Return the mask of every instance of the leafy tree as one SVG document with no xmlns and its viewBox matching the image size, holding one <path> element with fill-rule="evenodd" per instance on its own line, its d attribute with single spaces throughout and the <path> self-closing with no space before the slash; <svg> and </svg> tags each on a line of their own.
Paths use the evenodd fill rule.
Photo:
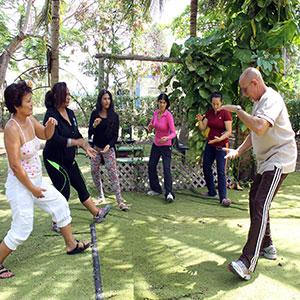
<svg viewBox="0 0 300 300">
<path fill-rule="evenodd" d="M 135 73 L 129 69 L 123 61 L 118 61 L 111 59 L 107 60 L 105 66 L 103 64 L 103 70 L 106 75 L 99 74 L 98 60 L 94 56 L 95 53 L 110 53 L 115 54 L 134 53 L 138 47 L 139 39 L 143 33 L 143 25 L 144 21 L 149 21 L 148 17 L 143 15 L 143 12 L 136 3 L 129 4 L 125 5 L 123 1 L 108 0 L 104 2 L 99 2 L 99 6 L 96 4 L 90 6 L 82 13 L 74 15 L 80 23 L 78 30 L 86 35 L 90 37 L 90 44 L 84 43 L 80 45 L 87 55 L 85 61 L 82 65 L 85 74 L 95 77 L 96 74 L 102 79 L 98 86 L 108 86 L 110 75 L 114 78 L 115 83 L 118 83 L 120 79 L 131 73 L 131 78 Z M 125 71 L 119 72 L 125 67 Z"/>
<path fill-rule="evenodd" d="M 197 20 L 195 30 L 197 34 L 193 36 L 198 36 L 202 38 L 210 34 L 223 24 L 224 20 L 224 15 L 219 12 L 224 10 L 224 1 L 204 0 L 199 0 L 197 8 Z M 165 26 L 171 30 L 176 39 L 185 39 L 192 36 L 191 33 L 191 20 L 190 18 L 192 13 L 191 9 L 191 5 L 188 5 L 183 13 L 177 17 L 173 19 L 170 25 Z"/>
<path fill-rule="evenodd" d="M 17 58 L 24 41 L 31 39 L 32 44 L 35 44 L 34 40 L 43 38 L 42 28 L 37 27 L 38 10 L 35 6 L 33 0 L 24 1 L 20 0 L 10 1 L 12 0 L 0 1 L 0 30 L 1 34 L 0 41 L 1 48 L 0 57 L 0 101 L 1 105 L 0 122 L 3 127 L 4 100 L 3 102 L 3 90 L 5 83 L 6 73 L 10 63 L 13 67 L 17 67 L 16 63 L 14 62 Z M 28 53 L 30 47 L 27 47 L 25 53 Z"/>
<path fill-rule="evenodd" d="M 170 57 L 180 57 L 184 65 L 175 68 L 165 84 L 170 85 L 174 88 L 171 98 L 176 99 L 180 96 L 179 105 L 188 107 L 189 126 L 192 131 L 191 145 L 200 158 L 205 141 L 196 124 L 196 116 L 198 112 L 205 113 L 210 106 L 209 97 L 211 93 L 218 90 L 222 92 L 226 103 L 240 104 L 246 109 L 250 109 L 249 102 L 239 96 L 239 76 L 246 67 L 251 66 L 258 67 L 262 72 L 267 84 L 281 91 L 288 88 L 288 84 L 284 80 L 284 61 L 282 57 L 282 47 L 291 48 L 292 43 L 299 43 L 299 30 L 294 11 L 296 1 L 270 1 L 254 0 L 248 1 L 232 0 L 226 2 L 224 9 L 224 26 L 218 26 L 204 38 L 189 38 L 183 46 L 174 44 L 171 50 Z M 244 129 L 241 123 L 236 122 L 236 134 L 243 134 L 240 129 Z M 184 92 L 184 96 L 180 95 Z"/>
</svg>

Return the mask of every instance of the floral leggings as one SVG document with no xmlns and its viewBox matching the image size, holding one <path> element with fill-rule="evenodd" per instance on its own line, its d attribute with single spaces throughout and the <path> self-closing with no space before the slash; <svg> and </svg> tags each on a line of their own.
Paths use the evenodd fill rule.
<svg viewBox="0 0 300 300">
<path fill-rule="evenodd" d="M 103 185 L 100 177 L 100 173 L 101 157 L 103 157 L 105 164 L 111 183 L 112 188 L 115 193 L 118 204 L 120 204 L 122 201 L 120 186 L 116 167 L 116 156 L 114 148 L 110 148 L 105 154 L 101 154 L 100 152 L 100 148 L 94 146 L 94 147 L 98 152 L 95 158 L 91 158 L 91 172 L 93 180 L 99 196 L 104 196 L 103 191 Z"/>
</svg>

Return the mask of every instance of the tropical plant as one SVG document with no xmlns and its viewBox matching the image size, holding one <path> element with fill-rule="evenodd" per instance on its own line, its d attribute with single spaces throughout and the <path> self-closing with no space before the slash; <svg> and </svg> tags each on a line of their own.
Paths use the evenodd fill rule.
<svg viewBox="0 0 300 300">
<path fill-rule="evenodd" d="M 263 1 L 259 0 L 245 1 L 234 0 L 226 2 L 224 9 L 224 25 L 215 28 L 212 33 L 204 38 L 189 38 L 183 46 L 174 43 L 169 56 L 180 58 L 183 64 L 174 68 L 164 85 L 173 87 L 171 99 L 175 100 L 179 98 L 178 105 L 187 107 L 189 126 L 192 131 L 192 136 L 190 145 L 198 155 L 199 160 L 205 143 L 203 136 L 197 127 L 196 118 L 197 113 L 204 113 L 210 108 L 209 97 L 212 92 L 219 91 L 223 93 L 225 103 L 241 104 L 246 110 L 250 109 L 249 101 L 239 96 L 239 76 L 246 67 L 253 66 L 260 69 L 267 84 L 281 91 L 289 87 L 284 80 L 284 61 L 282 57 L 282 47 L 289 48 L 292 43 L 299 43 L 299 30 L 292 5 L 288 5 L 283 1 Z M 237 135 L 245 129 L 240 122 L 236 122 L 235 130 Z M 295 6 L 296 0 L 286 1 Z"/>
</svg>

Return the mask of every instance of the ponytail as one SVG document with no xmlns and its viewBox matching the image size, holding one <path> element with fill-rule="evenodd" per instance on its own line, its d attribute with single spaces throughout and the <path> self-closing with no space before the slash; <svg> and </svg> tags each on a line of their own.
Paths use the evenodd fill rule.
<svg viewBox="0 0 300 300">
<path fill-rule="evenodd" d="M 57 108 L 61 106 L 66 100 L 67 92 L 67 86 L 65 82 L 58 82 L 52 87 L 51 91 L 48 91 L 45 96 L 45 105 L 47 109 L 50 108 Z"/>
<path fill-rule="evenodd" d="M 45 96 L 45 102 L 44 102 L 47 109 L 49 108 L 53 108 L 54 106 L 54 99 L 52 91 L 48 91 Z"/>
</svg>

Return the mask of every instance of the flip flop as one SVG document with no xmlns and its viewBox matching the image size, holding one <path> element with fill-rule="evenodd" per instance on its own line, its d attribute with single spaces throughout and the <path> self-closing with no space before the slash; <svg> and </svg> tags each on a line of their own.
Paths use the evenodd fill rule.
<svg viewBox="0 0 300 300">
<path fill-rule="evenodd" d="M 7 279 L 13 277 L 14 275 L 11 271 L 7 269 L 2 265 L 3 266 L 0 266 L 0 279 Z M 10 273 L 10 275 L 6 276 L 5 277 L 1 276 L 2 274 L 6 274 L 4 273 Z"/>
<path fill-rule="evenodd" d="M 121 202 L 118 206 L 118 208 L 122 211 L 127 211 L 131 208 L 123 202 Z"/>
<path fill-rule="evenodd" d="M 86 250 L 90 245 L 89 241 L 87 244 L 84 244 L 84 241 L 83 244 L 82 242 L 83 246 L 82 248 L 79 248 L 79 242 L 80 241 L 76 240 L 76 246 L 73 250 L 69 251 L 67 251 L 68 256 L 69 255 L 72 255 L 80 253 Z"/>
</svg>

